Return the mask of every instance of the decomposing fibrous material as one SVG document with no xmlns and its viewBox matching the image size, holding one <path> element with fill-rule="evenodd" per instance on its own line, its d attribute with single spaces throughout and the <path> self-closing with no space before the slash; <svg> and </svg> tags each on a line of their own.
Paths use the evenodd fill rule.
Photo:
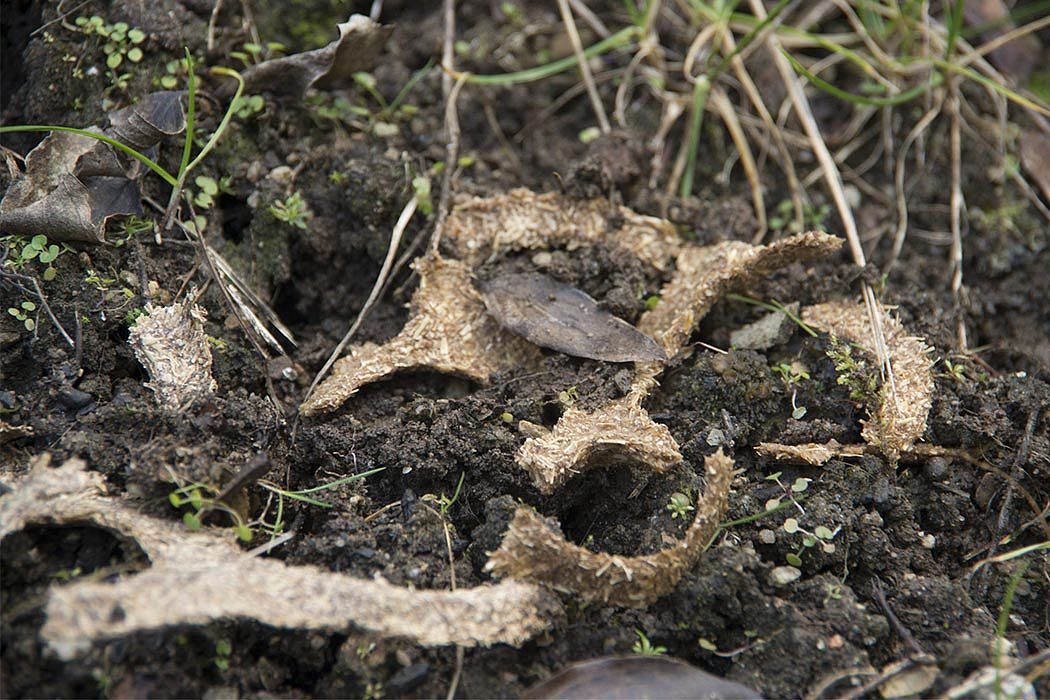
<svg viewBox="0 0 1050 700">
<path fill-rule="evenodd" d="M 641 405 L 657 383 L 662 363 L 638 363 L 632 388 L 628 395 L 590 413 L 578 410 L 568 411 L 549 433 L 527 439 L 516 455 L 517 462 L 531 475 L 540 492 L 550 493 L 572 476 L 598 463 L 631 462 L 662 472 L 682 460 L 677 444 L 666 427 L 653 421 Z M 677 259 L 677 268 L 672 279 L 661 291 L 659 305 L 642 315 L 638 328 L 660 342 L 668 355 L 673 355 L 685 345 L 693 331 L 717 300 L 733 289 L 740 288 L 756 277 L 798 261 L 829 255 L 841 248 L 842 240 L 818 231 L 793 236 L 766 246 L 754 246 L 738 242 L 728 242 L 706 247 L 683 248 Z"/>
<path fill-rule="evenodd" d="M 573 593 L 584 600 L 630 607 L 644 607 L 674 589 L 684 572 L 694 564 L 715 533 L 725 508 L 733 473 L 733 461 L 720 451 L 705 459 L 707 483 L 704 494 L 697 504 L 695 518 L 683 539 L 671 547 L 652 554 L 631 557 L 591 551 L 567 541 L 557 527 L 527 507 L 519 507 L 499 549 L 490 556 L 485 569 L 498 576 L 545 584 L 561 591 Z"/>
<path fill-rule="evenodd" d="M 833 458 L 848 456 L 852 457 L 864 455 L 865 445 L 844 445 L 835 440 L 831 440 L 826 443 L 807 443 L 796 445 L 789 445 L 778 443 L 763 442 L 756 445 L 755 450 L 758 454 L 780 460 L 794 461 L 801 462 L 814 466 L 822 466 Z"/>
<path fill-rule="evenodd" d="M 334 366 L 332 374 L 299 409 L 306 416 L 337 408 L 364 385 L 404 370 L 428 370 L 450 374 L 485 383 L 494 372 L 538 361 L 540 355 L 537 347 L 505 330 L 487 313 L 481 296 L 474 286 L 471 270 L 462 262 L 439 257 L 426 257 L 414 263 L 421 280 L 411 302 L 411 317 L 401 332 L 393 339 L 381 345 L 369 343 L 352 348 L 350 355 L 339 360 Z"/>
<path fill-rule="evenodd" d="M 339 38 L 324 47 L 284 57 L 268 60 L 253 66 L 244 72 L 245 91 L 249 93 L 265 91 L 270 93 L 302 97 L 309 88 L 328 89 L 346 86 L 351 82 L 354 73 L 371 70 L 379 53 L 393 31 L 393 27 L 380 25 L 363 15 L 354 14 L 344 23 L 338 24 Z"/>
<path fill-rule="evenodd" d="M 871 417 L 864 422 L 862 436 L 867 443 L 877 448 L 891 461 L 896 462 L 902 453 L 909 451 L 922 436 L 932 401 L 934 383 L 932 369 L 931 349 L 921 338 L 909 336 L 900 322 L 882 309 L 880 321 L 883 327 L 892 374 L 883 383 L 878 394 L 878 405 L 872 408 Z M 828 302 L 803 309 L 803 320 L 814 328 L 846 339 L 875 354 L 875 343 L 870 321 L 864 305 L 846 302 Z"/>
<path fill-rule="evenodd" d="M 106 223 L 112 216 L 142 215 L 139 186 L 136 181 L 144 166 L 111 146 L 96 139 L 69 132 L 53 132 L 26 156 L 26 173 L 13 181 L 0 204 L 0 225 L 6 233 L 18 235 L 45 235 L 53 242 L 70 241 L 103 242 Z M 185 126 L 181 92 L 165 91 L 147 95 L 136 104 L 109 114 L 110 126 L 104 130 L 91 129 L 121 142 L 141 152 L 153 146 L 165 138 L 182 132 Z"/>
<path fill-rule="evenodd" d="M 573 356 L 612 362 L 665 361 L 667 357 L 663 350 L 654 340 L 623 320 L 602 309 L 594 299 L 580 290 L 540 272 L 506 274 L 495 278 L 482 286 L 486 308 L 501 325 L 537 345 Z"/>
<path fill-rule="evenodd" d="M 519 187 L 505 194 L 487 198 L 472 198 L 459 202 L 446 221 L 443 242 L 452 256 L 473 266 L 507 253 L 522 250 L 563 248 L 573 250 L 602 243 L 622 249 L 659 271 L 668 271 L 679 248 L 677 232 L 668 221 L 638 214 L 624 207 L 616 207 L 603 198 L 582 200 L 555 193 L 538 194 Z M 618 226 L 609 225 L 614 218 Z"/>
<path fill-rule="evenodd" d="M 139 360 L 148 371 L 151 381 L 146 384 L 155 394 L 159 406 L 165 410 L 175 412 L 196 400 L 207 397 L 215 391 L 217 385 L 211 374 L 212 358 L 209 342 L 203 326 L 207 313 L 193 301 L 185 301 L 166 306 L 158 306 L 148 303 L 144 313 L 131 328 L 128 341 Z"/>
<path fill-rule="evenodd" d="M 660 293 L 661 303 L 643 315 L 638 325 L 640 330 L 656 338 L 670 355 L 685 345 L 695 328 L 716 302 L 729 292 L 744 287 L 750 282 L 796 262 L 825 257 L 841 249 L 842 239 L 816 231 L 794 235 L 765 246 L 755 246 L 736 241 L 730 241 L 710 246 L 685 248 L 677 259 L 677 268 L 673 279 Z"/>
<path fill-rule="evenodd" d="M 570 478 L 598 464 L 606 465 L 624 463 L 640 465 L 657 472 L 666 471 L 683 460 L 677 444 L 667 427 L 652 421 L 649 414 L 636 403 L 637 394 L 631 394 L 590 412 L 573 407 L 564 413 L 551 431 L 528 438 L 517 453 L 516 460 L 530 475 L 540 492 L 546 494 L 554 492 Z"/>
<path fill-rule="evenodd" d="M 52 589 L 46 606 L 47 620 L 40 634 L 62 657 L 70 658 L 94 640 L 118 637 L 140 631 L 229 619 L 249 619 L 279 628 L 314 629 L 360 629 L 384 636 L 403 637 L 427 646 L 520 644 L 548 628 L 562 616 L 558 598 L 536 585 L 514 582 L 449 592 L 409 590 L 382 581 L 362 580 L 308 566 L 294 566 L 244 553 L 229 537 L 208 532 L 187 532 L 181 524 L 144 515 L 126 500 L 105 496 L 105 477 L 86 470 L 83 461 L 72 460 L 55 469 L 40 464 L 28 476 L 12 484 L 14 491 L 0 499 L 0 537 L 32 525 L 93 524 L 132 540 L 150 557 L 151 568 L 116 582 L 76 582 Z"/>
</svg>

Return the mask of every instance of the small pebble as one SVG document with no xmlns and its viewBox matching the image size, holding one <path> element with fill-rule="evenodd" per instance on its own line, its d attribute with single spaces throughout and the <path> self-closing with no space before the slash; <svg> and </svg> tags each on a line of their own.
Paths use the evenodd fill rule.
<svg viewBox="0 0 1050 700">
<path fill-rule="evenodd" d="M 69 388 L 61 390 L 58 396 L 58 401 L 66 408 L 72 410 L 78 410 L 84 408 L 94 400 L 92 395 L 86 392 L 73 388 Z"/>
<path fill-rule="evenodd" d="M 773 569 L 770 575 L 770 579 L 773 584 L 779 586 L 785 586 L 797 580 L 801 577 L 801 571 L 795 567 L 791 566 L 780 566 Z"/>
</svg>

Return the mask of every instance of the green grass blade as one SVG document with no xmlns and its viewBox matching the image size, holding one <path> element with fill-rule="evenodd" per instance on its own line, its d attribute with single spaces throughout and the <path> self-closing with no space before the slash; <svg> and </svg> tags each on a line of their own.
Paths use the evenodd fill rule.
<svg viewBox="0 0 1050 700">
<path fill-rule="evenodd" d="M 194 136 L 195 124 L 196 77 L 193 58 L 188 48 L 185 48 L 188 75 L 187 80 L 187 88 L 188 94 L 184 145 L 177 178 L 179 182 L 183 181 L 185 174 L 188 172 Z"/>
<path fill-rule="evenodd" d="M 227 128 L 234 114 L 237 103 L 243 92 L 245 84 L 242 76 L 237 71 L 223 67 L 216 67 L 211 69 L 212 73 L 234 78 L 238 81 L 238 86 L 230 102 L 229 106 L 220 123 L 198 155 L 188 165 L 185 172 L 191 171 L 212 150 Z"/>
<path fill-rule="evenodd" d="M 120 150 L 148 167 L 161 177 L 165 182 L 174 187 L 177 182 L 177 178 L 173 176 L 157 163 L 138 151 L 106 135 L 79 128 L 50 125 L 17 125 L 0 127 L 0 134 L 19 132 L 41 132 L 56 131 L 73 133 L 100 141 Z"/>
<path fill-rule="evenodd" d="M 848 92 L 824 80 L 807 69 L 786 50 L 782 50 L 783 55 L 788 59 L 794 69 L 821 90 L 833 96 L 855 105 L 881 107 L 902 105 L 910 102 L 941 83 L 944 78 L 938 73 L 933 74 L 928 83 L 918 85 L 910 89 L 889 97 L 871 97 Z"/>
<path fill-rule="evenodd" d="M 576 56 L 572 56 L 541 66 L 513 73 L 486 75 L 469 75 L 466 82 L 475 84 L 490 85 L 507 85 L 531 82 L 543 79 L 575 67 L 578 63 Z M 637 26 L 632 25 L 621 30 L 601 41 L 587 48 L 584 52 L 585 57 L 589 59 L 628 44 L 638 36 L 640 31 Z"/>
</svg>

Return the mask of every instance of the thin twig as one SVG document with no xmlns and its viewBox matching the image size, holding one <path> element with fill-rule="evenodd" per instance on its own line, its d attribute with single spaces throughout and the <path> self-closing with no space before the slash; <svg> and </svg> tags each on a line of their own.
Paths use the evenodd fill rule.
<svg viewBox="0 0 1050 700">
<path fill-rule="evenodd" d="M 964 204 L 961 182 L 961 153 L 960 120 L 958 104 L 957 81 L 954 76 L 949 78 L 949 88 L 948 107 L 950 118 L 950 165 L 951 175 L 950 220 L 952 239 L 950 266 L 951 272 L 951 291 L 957 317 L 957 344 L 960 352 L 966 352 L 968 344 L 965 323 L 962 312 L 960 298 L 963 277 L 962 227 L 961 217 Z"/>
<path fill-rule="evenodd" d="M 602 133 L 609 133 L 611 129 L 605 110 L 593 78 L 575 22 L 567 0 L 558 0 L 559 9 L 574 51 L 582 78 L 587 88 L 588 94 Z"/>
<path fill-rule="evenodd" d="M 393 229 L 389 246 L 383 265 L 369 295 L 350 328 L 330 355 L 324 365 L 315 377 L 303 399 L 304 402 L 309 398 L 318 385 L 341 355 L 379 298 L 380 294 L 389 274 L 404 232 L 417 208 L 418 204 L 417 196 L 413 196 L 403 209 Z"/>
</svg>

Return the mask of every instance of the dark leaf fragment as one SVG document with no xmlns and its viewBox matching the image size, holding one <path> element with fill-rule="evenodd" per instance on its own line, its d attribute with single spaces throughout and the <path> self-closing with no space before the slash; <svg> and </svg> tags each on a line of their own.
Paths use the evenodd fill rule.
<svg viewBox="0 0 1050 700">
<path fill-rule="evenodd" d="M 137 179 L 143 170 L 140 163 L 101 141 L 69 132 L 52 132 L 26 156 L 26 172 L 10 185 L 0 205 L 0 224 L 6 234 L 23 235 L 45 234 L 51 242 L 71 241 L 103 242 L 106 221 L 115 216 L 142 215 Z M 141 152 L 151 148 L 165 138 L 183 131 L 185 124 L 182 102 L 183 91 L 166 91 L 146 95 L 139 103 L 109 114 L 111 126 L 101 132 Z"/>
<path fill-rule="evenodd" d="M 371 70 L 378 54 L 382 49 L 393 30 L 391 26 L 383 26 L 362 15 L 354 14 L 346 22 L 338 25 L 340 35 L 338 39 L 321 48 L 266 61 L 252 67 L 243 73 L 246 93 L 265 92 L 302 98 L 308 88 L 329 89 L 348 84 L 356 72 Z"/>
<path fill-rule="evenodd" d="M 658 343 L 629 324 L 599 307 L 595 300 L 580 290 L 539 273 L 514 273 L 500 276 L 484 284 L 482 290 L 487 311 L 504 327 L 537 345 L 574 356 L 610 362 L 634 362 L 665 361 L 668 357 Z"/>
</svg>

